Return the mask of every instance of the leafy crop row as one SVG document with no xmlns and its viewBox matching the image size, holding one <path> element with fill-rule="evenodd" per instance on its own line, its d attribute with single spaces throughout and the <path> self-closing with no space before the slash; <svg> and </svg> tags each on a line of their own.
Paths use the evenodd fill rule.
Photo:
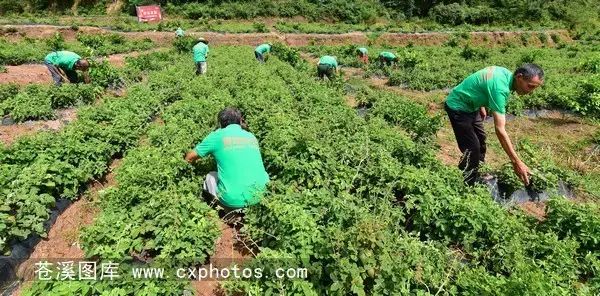
<svg viewBox="0 0 600 296">
<path fill-rule="evenodd" d="M 447 90 L 453 87 L 470 74 L 489 65 L 503 66 L 511 70 L 524 63 L 538 63 L 545 71 L 545 81 L 543 86 L 531 95 L 523 97 L 514 96 L 509 105 L 511 111 L 518 112 L 525 108 L 556 108 L 574 111 L 587 116 L 598 117 L 600 113 L 598 97 L 598 80 L 596 66 L 598 45 L 586 45 L 575 43 L 554 48 L 537 48 L 510 46 L 491 48 L 474 47 L 468 44 L 461 45 L 457 43 L 446 46 L 412 46 L 391 49 L 399 56 L 399 62 L 395 69 L 381 72 L 390 76 L 388 84 L 421 91 L 427 91 L 439 89 Z M 307 47 L 308 52 L 320 55 L 326 52 L 335 53 L 342 65 L 360 67 L 354 47 L 350 46 L 332 47 Z M 380 73 L 375 70 L 377 54 L 383 49 L 377 48 L 370 48 L 371 65 L 366 68 L 368 73 Z"/>
<path fill-rule="evenodd" d="M 10 114 L 13 119 L 17 121 L 22 121 L 30 119 L 50 119 L 54 117 L 54 109 L 70 107 L 72 106 L 90 104 L 100 95 L 101 91 L 99 87 L 91 85 L 68 85 L 58 88 L 52 86 L 30 85 L 19 90 L 17 85 L 2 85 L 0 90 L 4 95 L 3 100 L 0 104 L 0 112 L 3 115 Z"/>
<path fill-rule="evenodd" d="M 171 94 L 154 92 L 148 86 L 134 85 L 128 92 L 127 96 L 118 100 L 109 99 L 97 106 L 82 108 L 78 113 L 78 120 L 66 127 L 58 133 L 42 132 L 34 136 L 21 138 L 11 146 L 0 150 L 0 198 L 1 203 L 0 214 L 0 249 L 3 253 L 9 252 L 8 247 L 19 240 L 25 239 L 32 233 L 44 235 L 43 223 L 48 219 L 50 210 L 54 205 L 56 199 L 63 198 L 74 199 L 90 180 L 100 177 L 105 172 L 110 159 L 135 144 L 152 115 L 156 113 L 163 104 L 170 102 L 177 98 Z M 62 88 L 51 90 L 57 93 L 55 97 L 61 99 Z M 74 91 L 83 86 L 71 86 Z M 64 91 L 72 95 L 68 86 Z"/>
<path fill-rule="evenodd" d="M 46 55 L 50 52 L 56 50 L 68 50 L 73 51 L 85 57 L 92 56 L 101 56 L 119 53 L 150 49 L 154 47 L 154 43 L 149 39 L 139 40 L 127 40 L 123 35 L 117 34 L 96 35 L 80 34 L 77 35 L 77 42 L 65 42 L 63 36 L 57 33 L 55 36 L 47 39 L 39 39 L 25 38 L 19 41 L 13 42 L 4 39 L 0 39 L 0 64 L 5 65 L 17 65 L 36 62 L 42 63 Z"/>
<path fill-rule="evenodd" d="M 197 197 L 202 175 L 215 168 L 211 159 L 205 159 L 192 167 L 182 161 L 183 151 L 190 148 L 210 130 L 218 110 L 230 104 L 243 109 L 250 129 L 258 138 L 265 164 L 271 178 L 269 191 L 260 204 L 247 209 L 242 231 L 248 242 L 260 248 L 260 252 L 249 265 L 269 269 L 284 266 L 305 267 L 310 271 L 307 279 L 249 279 L 223 283 L 228 294 L 359 295 L 396 295 L 409 294 L 432 295 L 593 295 L 599 291 L 597 262 L 600 255 L 593 241 L 599 219 L 589 208 L 556 199 L 561 208 L 548 224 L 513 213 L 493 202 L 485 188 L 465 188 L 460 172 L 437 162 L 433 145 L 414 140 L 406 130 L 410 128 L 381 116 L 360 117 L 346 103 L 342 90 L 315 82 L 312 71 L 297 69 L 275 58 L 263 66 L 247 62 L 253 58 L 250 48 L 221 47 L 213 50 L 211 74 L 193 79 L 190 59 L 176 61 L 169 75 L 160 76 L 161 94 L 179 100 L 163 112 L 164 125 L 157 125 L 148 132 L 148 145 L 130 151 L 117 175 L 119 186 L 108 191 L 103 199 L 104 210 L 96 223 L 84 231 L 84 248 L 89 255 L 124 258 L 143 251 L 162 261 L 170 255 L 190 263 L 200 263 L 205 257 L 181 251 L 192 238 L 180 237 L 164 240 L 160 229 L 181 225 L 181 233 L 195 233 L 196 226 L 173 220 L 169 214 L 181 208 L 161 195 L 168 194 L 176 201 L 187 195 L 195 210 L 210 216 L 192 196 Z M 181 289 L 158 281 L 152 283 L 165 295 L 180 294 Z M 64 283 L 41 283 L 35 288 L 52 293 L 72 284 Z M 585 227 L 573 226 L 563 229 L 561 217 L 567 218 L 564 223 L 586 220 Z M 210 252 L 207 239 L 190 252 Z M 161 208 L 145 193 L 153 193 L 169 206 Z M 115 248 L 114 235 L 118 233 L 126 246 Z M 119 205 L 132 210 L 129 214 L 115 208 Z M 193 213 L 179 213 L 193 220 Z M 210 237 L 211 229 L 207 228 L 203 237 Z"/>
</svg>

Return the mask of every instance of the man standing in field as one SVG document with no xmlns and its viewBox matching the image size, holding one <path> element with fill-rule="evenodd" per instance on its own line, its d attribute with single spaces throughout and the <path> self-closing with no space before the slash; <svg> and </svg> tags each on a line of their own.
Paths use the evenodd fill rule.
<svg viewBox="0 0 600 296">
<path fill-rule="evenodd" d="M 198 39 L 198 43 L 193 47 L 193 55 L 196 67 L 196 75 L 200 75 L 205 74 L 207 70 L 207 66 L 206 59 L 209 52 L 208 43 L 205 39 L 201 37 L 201 38 Z"/>
<path fill-rule="evenodd" d="M 185 160 L 192 163 L 200 157 L 205 157 L 210 154 L 214 156 L 217 164 L 217 172 L 210 172 L 206 177 L 203 188 L 207 192 L 213 197 L 215 201 L 227 211 L 246 207 L 259 203 L 269 179 L 264 167 L 257 140 L 253 134 L 245 130 L 245 123 L 239 110 L 231 107 L 219 112 L 218 117 L 220 128 L 212 132 L 184 156 Z"/>
<path fill-rule="evenodd" d="M 364 64 L 368 64 L 368 52 L 367 48 L 363 47 L 361 47 L 357 49 L 358 57 L 359 61 L 363 63 Z"/>
<path fill-rule="evenodd" d="M 265 63 L 265 59 L 270 52 L 272 47 L 272 44 L 270 43 L 265 43 L 267 44 L 262 44 L 256 47 L 255 50 L 255 58 L 261 63 Z"/>
<path fill-rule="evenodd" d="M 490 110 L 494 119 L 495 132 L 504 150 L 510 159 L 516 174 L 526 186 L 529 182 L 529 169 L 520 159 L 514 149 L 510 139 L 505 129 L 506 118 L 505 120 L 506 107 L 511 91 L 514 91 L 520 95 L 527 95 L 543 83 L 544 72 L 537 64 L 525 64 L 512 73 L 508 69 L 496 66 L 487 67 L 470 75 L 451 91 L 445 102 L 445 109 L 448 115 L 460 150 L 463 154 L 458 167 L 463 171 L 465 183 L 472 185 L 477 181 L 480 162 L 484 162 L 486 150 L 486 136 L 483 121 L 487 115 L 486 107 Z"/>
<path fill-rule="evenodd" d="M 390 66 L 397 62 L 398 60 L 397 56 L 391 52 L 385 51 L 384 51 L 379 54 L 379 60 L 380 64 L 383 68 L 384 65 Z"/>
<path fill-rule="evenodd" d="M 327 56 L 322 56 L 319 61 L 317 67 L 317 74 L 320 79 L 324 79 L 326 77 L 330 80 L 334 79 L 337 72 L 337 68 L 338 66 L 336 58 L 333 56 L 329 56 L 325 55 Z"/>
<path fill-rule="evenodd" d="M 82 71 L 82 75 L 85 83 L 90 83 L 91 80 L 89 76 L 88 71 L 90 66 L 88 61 L 82 58 L 74 52 L 66 51 L 56 51 L 48 54 L 45 58 L 45 63 L 51 75 L 56 86 L 60 86 L 63 82 L 67 80 L 72 83 L 78 83 L 79 81 L 77 70 Z"/>
</svg>

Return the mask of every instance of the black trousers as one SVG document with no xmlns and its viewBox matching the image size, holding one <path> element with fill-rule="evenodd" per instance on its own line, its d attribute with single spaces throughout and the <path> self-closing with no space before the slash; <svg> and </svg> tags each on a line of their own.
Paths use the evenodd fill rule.
<svg viewBox="0 0 600 296">
<path fill-rule="evenodd" d="M 332 65 L 324 64 L 319 64 L 317 67 L 317 75 L 320 79 L 324 79 L 326 77 L 330 80 L 331 80 L 335 78 L 335 74 L 334 67 L 330 66 Z"/>
<path fill-rule="evenodd" d="M 57 66 L 54 65 L 49 62 L 45 61 L 45 64 L 50 72 L 54 82 L 56 86 L 60 86 L 63 82 L 63 77 L 59 74 L 59 70 Z M 77 72 L 74 70 L 64 70 L 65 73 L 67 77 L 71 83 L 78 83 L 79 81 Z"/>
<path fill-rule="evenodd" d="M 478 111 L 471 113 L 464 112 L 453 110 L 445 104 L 445 108 L 451 123 L 459 149 L 463 154 L 459 163 L 459 168 L 463 173 L 465 183 L 472 186 L 478 179 L 479 175 L 478 171 L 480 162 L 484 162 L 486 151 L 486 135 L 483 124 L 483 119 Z"/>
<path fill-rule="evenodd" d="M 260 53 L 256 51 L 255 52 L 255 56 L 256 60 L 260 62 L 261 63 L 265 63 L 265 59 L 263 55 Z"/>
</svg>

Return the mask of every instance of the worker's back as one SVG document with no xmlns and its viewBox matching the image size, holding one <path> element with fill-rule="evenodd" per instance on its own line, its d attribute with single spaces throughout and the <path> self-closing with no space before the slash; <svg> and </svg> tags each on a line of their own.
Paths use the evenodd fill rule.
<svg viewBox="0 0 600 296">
<path fill-rule="evenodd" d="M 257 140 L 253 134 L 244 130 L 239 124 L 231 124 L 226 127 L 217 130 L 208 135 L 196 148 L 197 153 L 201 156 L 212 154 L 217 162 L 218 174 L 218 188 L 219 198 L 224 205 L 233 208 L 240 208 L 258 203 L 267 183 L 269 179 L 264 167 Z"/>
</svg>

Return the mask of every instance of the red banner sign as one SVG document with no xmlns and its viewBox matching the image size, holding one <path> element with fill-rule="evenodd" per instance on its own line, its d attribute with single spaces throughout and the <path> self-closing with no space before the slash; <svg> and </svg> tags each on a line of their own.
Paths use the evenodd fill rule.
<svg viewBox="0 0 600 296">
<path fill-rule="evenodd" d="M 136 6 L 136 10 L 139 22 L 158 21 L 162 19 L 160 6 L 156 5 L 151 5 L 147 6 Z"/>
</svg>

